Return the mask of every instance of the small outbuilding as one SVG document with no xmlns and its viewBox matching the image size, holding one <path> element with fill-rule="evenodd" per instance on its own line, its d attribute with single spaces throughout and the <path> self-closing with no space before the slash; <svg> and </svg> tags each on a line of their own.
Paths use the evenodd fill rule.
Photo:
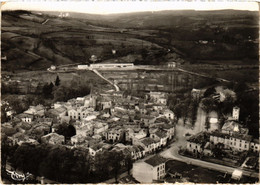
<svg viewBox="0 0 260 185">
<path fill-rule="evenodd" d="M 231 178 L 235 180 L 240 180 L 242 176 L 242 172 L 243 173 L 241 170 L 235 169 L 233 173 L 232 172 L 232 177 Z"/>
</svg>

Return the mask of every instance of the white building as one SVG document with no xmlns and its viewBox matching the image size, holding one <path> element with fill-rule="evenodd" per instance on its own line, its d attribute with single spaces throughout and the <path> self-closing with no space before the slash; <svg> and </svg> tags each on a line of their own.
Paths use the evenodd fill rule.
<svg viewBox="0 0 260 185">
<path fill-rule="evenodd" d="M 231 148 L 235 150 L 242 151 L 247 151 L 250 149 L 250 145 L 252 138 L 252 136 L 248 135 L 234 134 L 236 133 L 231 134 L 227 134 L 216 131 L 214 132 L 212 132 L 210 136 L 210 141 L 213 142 L 216 146 L 216 144 L 220 143 L 224 144 L 224 147 L 227 148 Z"/>
<path fill-rule="evenodd" d="M 97 64 L 90 64 L 90 67 L 93 68 L 121 68 L 128 67 L 132 67 L 135 65 L 132 63 L 112 63 L 108 64 L 104 63 L 101 63 Z"/>
<path fill-rule="evenodd" d="M 157 155 L 148 159 L 143 162 L 137 162 L 133 164 L 133 177 L 138 181 L 141 183 L 151 183 L 157 180 L 163 179 L 166 173 L 165 166 L 167 159 L 164 158 Z"/>
<path fill-rule="evenodd" d="M 174 115 L 173 111 L 169 110 L 170 109 L 166 109 L 163 111 L 163 115 L 167 118 L 173 120 L 174 119 Z"/>
<path fill-rule="evenodd" d="M 78 65 L 78 69 L 80 70 L 84 70 L 89 68 L 89 66 L 87 65 Z"/>
<path fill-rule="evenodd" d="M 171 68 L 175 68 L 177 66 L 176 62 L 168 62 L 167 65 L 167 67 Z"/>
<path fill-rule="evenodd" d="M 236 107 L 233 108 L 232 117 L 234 120 L 239 120 L 239 116 L 240 108 L 236 106 Z"/>
<path fill-rule="evenodd" d="M 24 113 L 20 114 L 16 117 L 19 118 L 24 122 L 32 123 L 31 122 L 33 121 L 34 117 L 34 116 L 30 114 L 29 114 Z"/>
</svg>

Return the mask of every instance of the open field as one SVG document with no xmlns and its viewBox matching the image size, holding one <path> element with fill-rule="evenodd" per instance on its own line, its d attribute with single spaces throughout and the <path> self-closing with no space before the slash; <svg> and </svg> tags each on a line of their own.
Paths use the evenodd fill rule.
<svg viewBox="0 0 260 185">
<path fill-rule="evenodd" d="M 16 11 L 3 12 L 1 29 L 2 33 L 2 55 L 8 58 L 2 61 L 2 70 L 16 71 L 17 70 L 34 70 L 45 69 L 51 65 L 58 65 L 74 63 L 89 63 L 89 59 L 91 55 L 96 55 L 100 61 L 107 62 L 135 62 L 136 64 L 153 65 L 163 64 L 169 61 L 177 61 L 181 63 L 198 63 L 207 61 L 207 63 L 212 64 L 220 63 L 215 61 L 225 61 L 229 63 L 242 65 L 246 63 L 250 65 L 258 63 L 258 19 L 257 12 L 224 10 L 225 11 L 205 11 L 201 12 L 193 11 L 165 11 L 153 13 L 148 12 L 127 14 L 110 15 L 106 16 L 77 13 L 70 13 L 70 17 L 59 18 L 57 12 L 44 12 L 39 16 L 38 12 Z M 116 54 L 112 54 L 111 49 L 117 50 Z"/>
<path fill-rule="evenodd" d="M 182 174 L 182 179 L 186 179 L 186 182 L 201 183 L 213 183 L 211 184 L 218 183 L 253 183 L 257 182 L 257 179 L 252 178 L 248 177 L 244 177 L 239 181 L 232 180 L 230 174 L 225 175 L 224 173 L 219 172 L 196 166 L 182 162 L 173 160 L 171 160 L 166 163 L 166 170 L 172 174 L 176 172 L 180 174 Z M 165 178 L 168 183 L 183 182 L 179 180 L 181 179 L 175 179 L 169 176 Z"/>
</svg>

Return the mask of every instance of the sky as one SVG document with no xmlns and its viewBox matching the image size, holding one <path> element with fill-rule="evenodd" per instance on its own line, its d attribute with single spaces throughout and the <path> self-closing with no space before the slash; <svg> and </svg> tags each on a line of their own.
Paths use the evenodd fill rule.
<svg viewBox="0 0 260 185">
<path fill-rule="evenodd" d="M 219 2 L 222 0 L 218 0 L 218 2 L 200 2 L 200 0 L 193 0 L 197 2 L 183 2 L 172 1 L 158 0 L 157 1 L 147 0 L 138 1 L 130 0 L 122 2 L 118 1 L 116 2 L 104 0 L 103 1 L 97 0 L 93 2 L 81 1 L 75 1 L 57 2 L 57 0 L 47 0 L 47 2 L 39 0 L 35 2 L 37 0 L 29 0 L 32 2 L 28 2 L 23 2 L 7 2 L 0 8 L 3 10 L 10 10 L 21 9 L 25 10 L 48 11 L 57 11 L 80 12 L 94 14 L 102 14 L 123 13 L 136 12 L 149 11 L 172 10 L 185 10 L 189 9 L 198 10 L 211 10 L 232 9 L 243 10 L 258 11 L 259 9 L 257 2 L 229 2 L 227 1 L 223 2 Z"/>
</svg>

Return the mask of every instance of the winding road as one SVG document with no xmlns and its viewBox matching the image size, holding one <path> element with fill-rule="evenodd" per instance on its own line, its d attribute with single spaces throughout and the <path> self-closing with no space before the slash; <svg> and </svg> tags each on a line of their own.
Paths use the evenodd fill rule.
<svg viewBox="0 0 260 185">
<path fill-rule="evenodd" d="M 111 81 L 106 78 L 95 69 L 91 69 L 91 70 L 103 79 L 115 87 L 116 91 L 120 91 L 119 87 Z"/>
<path fill-rule="evenodd" d="M 231 174 L 235 171 L 234 170 L 240 168 L 235 168 L 218 164 L 191 158 L 180 155 L 179 155 L 178 151 L 180 150 L 180 147 L 186 147 L 186 140 L 182 134 L 179 134 L 176 136 L 177 140 L 175 143 L 171 144 L 171 148 L 161 152 L 160 155 L 166 158 L 184 162 L 190 164 L 213 170 L 219 171 L 224 173 L 226 172 L 230 174 Z M 243 171 L 243 175 L 259 178 L 259 174 L 256 172 L 252 172 L 244 170 L 241 169 L 241 168 L 239 169 Z M 182 127 L 178 126 L 180 127 L 176 127 L 176 134 L 177 132 L 178 134 L 178 130 L 182 128 Z M 179 133 L 181 133 L 183 132 L 180 130 Z"/>
</svg>

